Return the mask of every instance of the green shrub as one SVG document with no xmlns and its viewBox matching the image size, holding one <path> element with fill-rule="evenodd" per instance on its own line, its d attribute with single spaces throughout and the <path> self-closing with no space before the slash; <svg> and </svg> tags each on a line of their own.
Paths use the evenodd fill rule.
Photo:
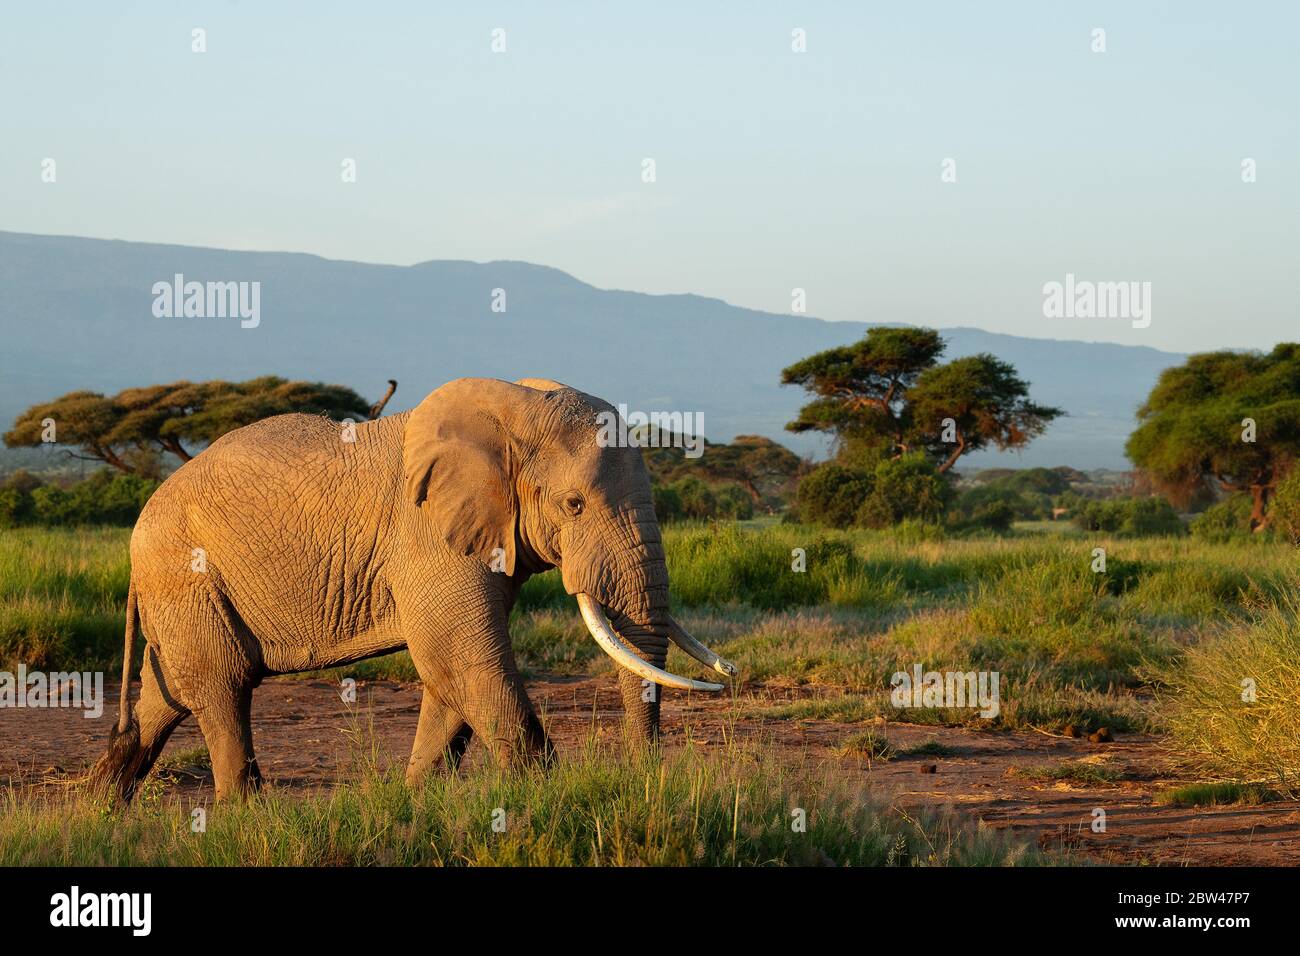
<svg viewBox="0 0 1300 956">
<path fill-rule="evenodd" d="M 747 520 L 753 517 L 754 513 L 753 499 L 743 488 L 734 484 L 727 484 L 719 487 L 715 493 L 716 504 L 716 517 L 738 520 Z"/>
<path fill-rule="evenodd" d="M 801 481 L 797 489 L 796 498 L 800 518 L 809 523 L 825 525 L 836 528 L 846 528 L 852 525 L 863 503 L 872 492 L 875 478 L 869 473 L 850 469 L 833 462 L 828 462 L 817 467 Z"/>
<path fill-rule="evenodd" d="M 1186 527 L 1170 503 L 1162 497 L 1147 497 L 1128 500 L 1123 521 L 1119 530 L 1120 536 L 1127 537 L 1177 536 L 1186 534 Z"/>
<path fill-rule="evenodd" d="M 1294 545 L 1300 546 L 1300 468 L 1296 468 L 1277 488 L 1271 507 L 1272 526 L 1277 534 Z"/>
<path fill-rule="evenodd" d="M 863 527 L 881 528 L 895 525 L 908 518 L 925 523 L 935 523 L 943 518 L 952 494 L 950 487 L 929 459 L 917 452 L 895 459 L 881 462 L 875 470 L 872 492 L 860 506 L 856 516 L 856 523 Z"/>
<path fill-rule="evenodd" d="M 13 528 L 29 522 L 34 516 L 34 505 L 31 493 L 10 487 L 0 488 L 0 528 Z"/>
<path fill-rule="evenodd" d="M 665 524 L 679 520 L 683 517 L 683 507 L 681 497 L 676 488 L 669 484 L 655 485 L 652 490 L 653 505 L 657 520 L 661 524 Z"/>
<path fill-rule="evenodd" d="M 1094 500 L 1075 497 L 1071 502 L 1073 523 L 1085 531 L 1109 533 L 1120 537 L 1175 536 L 1185 534 L 1187 529 L 1169 502 L 1160 497 L 1122 498 Z"/>
<path fill-rule="evenodd" d="M 1191 534 L 1197 538 L 1209 541 L 1223 542 L 1250 537 L 1250 518 L 1252 503 L 1249 496 L 1237 493 L 1211 506 L 1191 521 L 1189 528 Z"/>
<path fill-rule="evenodd" d="M 1016 511 L 1011 504 L 1005 501 L 994 501 L 979 508 L 968 518 L 965 526 L 993 531 L 1001 534 L 1010 531 L 1017 516 Z"/>
<path fill-rule="evenodd" d="M 687 476 L 676 481 L 653 486 L 652 492 L 656 516 L 659 522 L 664 524 L 680 520 L 708 520 L 718 518 L 745 520 L 753 517 L 754 510 L 751 496 L 741 487 L 731 483 L 712 486 L 695 476 Z"/>
<path fill-rule="evenodd" d="M 1044 495 L 1030 495 L 999 484 L 991 484 L 970 489 L 959 495 L 953 503 L 952 508 L 960 520 L 968 520 L 996 505 L 1001 505 L 1011 510 L 1013 520 L 1039 520 L 1050 517 L 1050 499 Z"/>
<path fill-rule="evenodd" d="M 41 483 L 25 473 L 15 473 L 0 491 L 0 527 L 14 527 L 25 523 L 51 526 L 71 526 L 93 524 L 130 525 L 135 522 L 148 499 L 161 483 L 155 480 L 102 470 L 67 488 Z"/>
<path fill-rule="evenodd" d="M 34 511 L 37 523 L 47 525 L 60 525 L 81 523 L 77 520 L 75 500 L 70 492 L 56 486 L 43 486 L 32 492 Z"/>
</svg>

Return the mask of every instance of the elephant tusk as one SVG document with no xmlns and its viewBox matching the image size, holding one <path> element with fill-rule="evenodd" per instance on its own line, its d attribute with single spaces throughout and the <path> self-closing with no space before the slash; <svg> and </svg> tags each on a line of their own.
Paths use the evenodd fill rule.
<svg viewBox="0 0 1300 956">
<path fill-rule="evenodd" d="M 722 658 L 687 632 L 674 618 L 669 617 L 669 637 L 678 647 L 701 663 L 728 678 L 734 679 L 738 672 L 737 666 Z"/>
<path fill-rule="evenodd" d="M 587 593 L 578 593 L 576 597 L 584 622 L 594 640 L 617 664 L 649 681 L 665 686 L 679 689 L 715 692 L 723 690 L 723 685 L 698 681 L 671 674 L 640 658 L 613 629 L 606 617 L 602 606 Z"/>
</svg>

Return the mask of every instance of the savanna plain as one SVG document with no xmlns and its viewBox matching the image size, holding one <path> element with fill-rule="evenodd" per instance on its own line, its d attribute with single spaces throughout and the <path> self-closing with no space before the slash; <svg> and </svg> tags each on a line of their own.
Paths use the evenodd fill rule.
<svg viewBox="0 0 1300 956">
<path fill-rule="evenodd" d="M 176 732 L 153 775 L 130 808 L 107 807 L 83 793 L 78 780 L 100 753 L 116 713 L 117 685 L 110 679 L 100 720 L 69 709 L 7 710 L 0 719 L 0 865 L 878 865 L 1279 864 L 1300 862 L 1300 801 L 1293 769 L 1300 765 L 1300 666 L 1295 549 L 1280 541 L 1108 537 L 1049 522 L 1023 522 L 1003 536 L 951 538 L 922 526 L 838 532 L 763 519 L 676 524 L 664 530 L 675 612 L 692 631 L 740 667 L 741 680 L 722 698 L 667 691 L 660 748 L 626 746 L 613 664 L 589 638 L 555 571 L 527 582 L 511 625 L 517 661 L 560 756 L 549 770 L 503 772 L 474 744 L 460 770 L 409 789 L 402 779 L 421 700 L 414 669 L 405 652 L 326 672 L 269 679 L 255 692 L 254 730 L 269 786 L 246 803 L 215 805 L 207 755 L 193 720 Z M 122 528 L 17 528 L 0 532 L 0 658 L 40 669 L 117 672 L 121 665 L 130 531 Z M 919 665 L 925 671 L 998 672 L 1001 704 L 991 719 L 970 708 L 895 707 L 890 677 Z M 674 649 L 669 669 L 688 674 L 693 664 Z"/>
</svg>

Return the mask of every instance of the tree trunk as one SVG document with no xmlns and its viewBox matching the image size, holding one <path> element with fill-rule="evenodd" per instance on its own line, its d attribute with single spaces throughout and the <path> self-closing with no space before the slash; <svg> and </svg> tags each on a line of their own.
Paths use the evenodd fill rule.
<svg viewBox="0 0 1300 956">
<path fill-rule="evenodd" d="M 964 452 L 966 445 L 963 437 L 959 434 L 956 447 L 945 462 L 937 469 L 937 474 L 944 474 L 952 467 Z"/>
<path fill-rule="evenodd" d="M 166 451 L 170 452 L 180 458 L 183 463 L 191 461 L 193 456 L 188 453 L 177 439 L 159 439 L 159 443 Z"/>
<path fill-rule="evenodd" d="M 389 379 L 388 382 L 389 387 L 384 397 L 369 408 L 369 420 L 375 420 L 381 416 L 384 408 L 396 390 L 397 385 L 397 381 Z"/>
<path fill-rule="evenodd" d="M 135 474 L 134 470 L 125 462 L 110 448 L 95 445 L 91 445 L 83 449 L 91 453 L 91 457 L 102 461 L 122 472 L 129 475 Z"/>
<path fill-rule="evenodd" d="M 1269 517 L 1266 512 L 1268 497 L 1272 486 L 1263 484 L 1255 484 L 1250 486 L 1250 491 L 1252 496 L 1253 506 L 1250 518 L 1250 528 L 1253 533 L 1258 533 L 1267 529 L 1269 522 Z"/>
</svg>

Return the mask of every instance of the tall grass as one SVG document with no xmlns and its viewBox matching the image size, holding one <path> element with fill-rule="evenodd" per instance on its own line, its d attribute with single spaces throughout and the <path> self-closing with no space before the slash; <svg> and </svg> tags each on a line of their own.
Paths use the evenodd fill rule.
<svg viewBox="0 0 1300 956">
<path fill-rule="evenodd" d="M 1293 796 L 1300 792 L 1300 603 L 1295 600 L 1262 610 L 1254 620 L 1240 623 L 1189 649 L 1180 667 L 1165 669 L 1162 696 L 1173 743 L 1186 760 L 1203 772 L 1239 783 L 1265 782 Z M 1296 576 L 1297 590 L 1300 594 L 1300 576 Z"/>
<path fill-rule="evenodd" d="M 718 524 L 668 527 L 665 542 L 675 610 L 691 630 L 741 667 L 745 681 L 806 689 L 817 699 L 789 704 L 788 718 L 819 708 L 856 720 L 881 713 L 880 695 L 895 670 L 997 670 L 1005 681 L 1000 726 L 1108 725 L 1113 731 L 1171 729 L 1174 743 L 1206 771 L 1243 780 L 1265 779 L 1294 792 L 1300 767 L 1300 675 L 1294 604 L 1298 586 L 1295 549 L 1283 543 L 1165 538 L 1122 540 L 1071 533 L 1022 534 L 1002 539 L 937 540 L 920 533 L 828 532 L 803 526 Z M 19 663 L 49 669 L 114 669 L 119 666 L 128 568 L 126 529 L 24 529 L 0 532 L 0 669 Z M 555 571 L 528 581 L 514 614 L 512 634 L 520 666 L 531 674 L 609 673 L 613 666 L 586 635 Z M 345 672 L 358 677 L 416 677 L 410 658 L 404 653 L 351 666 Z M 1168 703 L 1157 715 L 1141 696 L 1154 682 L 1165 689 Z M 1259 700 L 1248 707 L 1239 699 L 1243 678 L 1255 680 Z M 908 720 L 959 721 L 959 715 L 908 711 Z M 669 667 L 688 674 L 695 665 L 673 650 Z M 1106 550 L 1106 571 L 1093 573 L 1095 547 Z"/>
<path fill-rule="evenodd" d="M 1275 606 L 1292 587 L 1295 552 L 1284 544 L 1210 543 L 1187 539 L 1097 540 L 1062 535 L 1035 535 L 993 540 L 901 540 L 881 531 L 830 533 L 800 526 L 772 525 L 754 530 L 722 524 L 668 528 L 664 537 L 675 605 L 720 649 L 739 658 L 749 678 L 870 689 L 899 662 L 965 670 L 975 666 L 1091 689 L 1134 685 L 1142 661 L 1166 661 L 1226 617 L 1244 621 L 1257 608 Z M 129 532 L 125 530 L 24 530 L 0 532 L 0 661 L 46 667 L 111 668 L 120 662 Z M 556 571 L 529 580 L 516 608 L 513 632 L 521 666 L 536 673 L 585 673 L 608 666 L 581 629 Z M 359 676 L 415 676 L 407 657 L 356 666 Z M 1092 573 L 1093 547 L 1107 549 L 1106 573 Z M 800 550 L 804 571 L 792 569 Z"/>
<path fill-rule="evenodd" d="M 50 669 L 99 668 L 120 664 L 129 573 L 129 529 L 113 528 L 79 529 L 20 528 L 0 531 L 0 667 L 24 661 L 29 667 Z"/>
<path fill-rule="evenodd" d="M 393 774 L 368 767 L 359 779 L 304 798 L 271 788 L 246 803 L 210 807 L 204 832 L 192 833 L 190 805 L 174 797 L 140 801 L 125 811 L 108 812 L 82 799 L 34 799 L 11 792 L 0 806 L 0 866 L 79 865 L 141 866 L 520 865 L 564 866 L 1019 865 L 1047 862 L 1040 854 L 1006 835 L 947 815 L 912 815 L 865 796 L 860 778 L 833 765 L 793 767 L 760 745 L 734 745 L 717 754 L 689 748 L 663 757 L 646 750 L 616 759 L 591 739 L 584 748 L 548 771 L 503 772 L 484 764 L 457 775 L 435 775 L 413 790 Z"/>
</svg>

